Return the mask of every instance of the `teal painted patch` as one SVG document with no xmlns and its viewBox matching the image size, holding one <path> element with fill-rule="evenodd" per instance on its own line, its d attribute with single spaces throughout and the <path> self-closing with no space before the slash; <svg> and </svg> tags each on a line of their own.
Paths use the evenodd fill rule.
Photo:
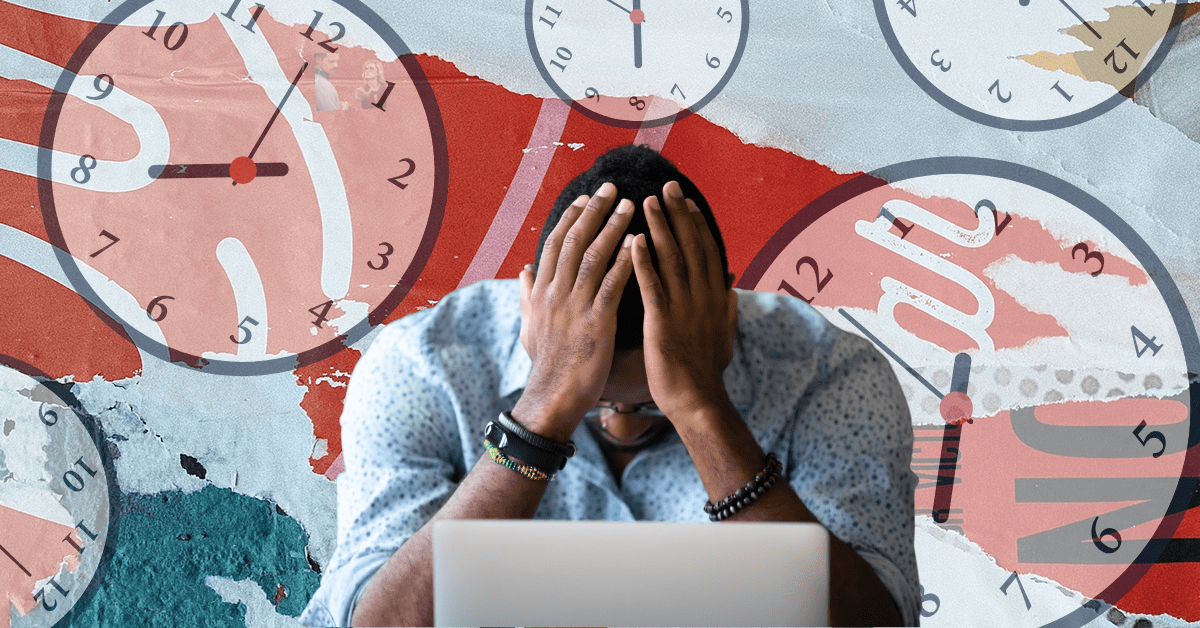
<svg viewBox="0 0 1200 628">
<path fill-rule="evenodd" d="M 297 617 L 319 586 L 319 574 L 311 569 L 304 552 L 308 539 L 299 523 L 267 502 L 210 485 L 193 493 L 171 492 L 148 495 L 121 495 L 116 528 L 117 540 L 91 599 L 76 610 L 68 626 L 138 628 L 190 626 L 245 627 L 246 606 L 227 603 L 204 582 L 208 576 L 219 576 L 238 581 L 250 578 L 259 584 L 268 600 L 275 601 L 281 585 L 285 595 L 275 607 L 280 614 Z"/>
</svg>

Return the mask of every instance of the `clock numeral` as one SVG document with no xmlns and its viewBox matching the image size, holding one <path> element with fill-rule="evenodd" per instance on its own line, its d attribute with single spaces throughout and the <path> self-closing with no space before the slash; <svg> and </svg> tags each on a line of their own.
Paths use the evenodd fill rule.
<svg viewBox="0 0 1200 628">
<path fill-rule="evenodd" d="M 45 587 L 43 587 L 33 594 L 34 600 L 36 601 L 41 598 L 42 605 L 45 610 L 50 611 L 56 610 L 57 602 L 50 604 L 48 596 L 45 593 Z M 62 596 L 66 596 L 70 592 L 64 588 L 52 577 L 49 582 Z"/>
<path fill-rule="evenodd" d="M 1069 103 L 1073 99 L 1072 95 L 1067 93 L 1060 85 L 1057 80 L 1051 89 L 1058 91 Z"/>
<path fill-rule="evenodd" d="M 97 160 L 92 155 L 83 155 L 78 159 L 79 166 L 71 170 L 70 175 L 73 181 L 78 184 L 83 185 L 89 182 L 91 177 L 91 170 L 95 168 L 98 164 Z M 88 165 L 87 160 L 91 160 L 91 165 Z"/>
<path fill-rule="evenodd" d="M 938 60 L 934 57 L 940 52 L 940 49 L 935 49 L 931 54 L 930 60 L 932 65 L 941 69 L 942 72 L 946 72 L 951 69 L 952 63 L 944 59 L 942 60 Z"/>
<path fill-rule="evenodd" d="M 719 18 L 723 18 L 728 23 L 732 23 L 733 16 L 731 12 L 727 10 L 723 10 L 723 7 L 718 7 L 716 13 Z"/>
<path fill-rule="evenodd" d="M 333 305 L 333 301 L 329 300 L 321 304 L 308 309 L 308 311 L 317 317 L 312 323 L 318 328 L 323 328 L 323 323 L 330 320 L 328 314 Z"/>
<path fill-rule="evenodd" d="M 1151 9 L 1140 0 L 1134 0 L 1134 4 L 1141 7 L 1149 16 L 1153 16 L 1155 12 Z"/>
<path fill-rule="evenodd" d="M 106 237 L 110 239 L 110 243 L 90 255 L 89 257 L 94 258 L 121 240 L 105 230 L 102 230 L 99 235 L 102 237 Z"/>
<path fill-rule="evenodd" d="M 629 105 L 635 107 L 639 111 L 643 111 L 646 107 L 646 102 L 643 100 L 636 97 L 629 97 Z"/>
<path fill-rule="evenodd" d="M 706 52 L 706 62 L 710 68 L 716 69 L 720 67 L 721 63 L 720 59 L 716 57 L 712 57 Z"/>
<path fill-rule="evenodd" d="M 1076 259 L 1076 253 L 1080 251 L 1084 251 L 1085 255 L 1083 260 L 1084 264 L 1093 259 L 1099 261 L 1100 266 L 1095 272 L 1089 273 L 1093 276 L 1097 276 L 1101 274 L 1104 266 L 1104 257 L 1100 252 L 1094 251 L 1090 251 L 1087 243 L 1077 243 L 1072 249 L 1072 260 Z"/>
<path fill-rule="evenodd" d="M 378 102 L 371 104 L 383 111 L 385 111 L 384 104 L 395 86 L 395 83 L 390 81 L 386 81 L 386 87 Z"/>
<path fill-rule="evenodd" d="M 1105 63 L 1110 63 L 1114 70 L 1118 73 L 1124 73 L 1128 68 L 1128 64 L 1121 64 L 1119 68 L 1115 57 L 1116 51 L 1115 47 L 1104 59 Z M 1133 59 L 1137 59 L 1140 54 L 1134 51 L 1125 43 L 1125 39 L 1123 39 L 1117 44 L 1117 48 L 1123 48 Z"/>
<path fill-rule="evenodd" d="M 826 276 L 822 280 L 820 276 L 818 264 L 812 257 L 806 256 L 801 258 L 796 265 L 796 272 L 799 273 L 802 266 L 808 265 L 813 269 L 814 276 L 817 281 L 817 292 L 819 294 L 832 278 L 832 273 L 830 269 L 827 269 Z M 793 296 L 801 299 L 810 304 L 816 297 L 806 298 L 785 280 L 780 283 L 778 290 L 782 290 Z"/>
<path fill-rule="evenodd" d="M 553 9 L 550 5 L 546 5 L 544 10 L 554 13 L 555 21 L 553 22 L 549 20 L 544 16 L 540 17 L 540 21 L 548 24 L 552 28 L 554 27 L 558 18 L 561 14 L 561 11 Z"/>
<path fill-rule="evenodd" d="M 1165 436 L 1159 431 L 1155 430 L 1148 433 L 1145 438 L 1142 438 L 1141 433 L 1147 426 L 1147 422 L 1143 419 L 1140 423 L 1132 432 L 1136 439 L 1141 443 L 1143 447 L 1152 439 L 1156 439 L 1161 443 L 1161 448 L 1157 452 L 1152 454 L 1152 458 L 1159 458 L 1164 452 L 1166 447 Z"/>
<path fill-rule="evenodd" d="M 558 47 L 556 51 L 556 56 L 563 61 L 569 61 L 573 55 L 570 50 L 564 47 Z M 558 67 L 561 71 L 565 71 L 566 66 L 558 61 L 553 59 L 550 59 L 549 64 Z"/>
<path fill-rule="evenodd" d="M 163 42 L 165 47 L 170 51 L 174 51 L 180 48 L 186 40 L 188 33 L 188 29 L 187 25 L 181 22 L 176 22 L 165 30 Z M 157 41 L 154 35 L 164 18 L 166 13 L 158 9 L 156 19 L 148 30 L 142 32 L 151 39 Z M 181 33 L 175 40 L 174 44 L 171 43 L 173 36 L 177 32 Z"/>
<path fill-rule="evenodd" d="M 596 98 L 598 103 L 600 99 L 600 95 L 598 91 L 593 87 L 588 87 L 585 91 L 585 98 Z"/>
<path fill-rule="evenodd" d="M 404 158 L 399 160 L 400 163 L 408 163 L 408 169 L 401 174 L 390 178 L 387 180 L 403 190 L 409 185 L 406 183 L 402 183 L 398 180 L 412 175 L 415 171 L 415 162 L 409 158 Z"/>
<path fill-rule="evenodd" d="M 915 5 L 915 0 L 898 0 L 897 4 L 902 8 L 910 13 L 913 17 L 917 16 Z"/>
<path fill-rule="evenodd" d="M 1004 221 L 999 220 L 999 212 L 993 203 L 987 199 L 983 199 L 976 204 L 974 211 L 977 215 L 979 210 L 985 207 L 989 209 L 992 213 L 995 226 L 994 236 L 998 236 L 1000 232 L 1006 228 L 1011 221 L 1011 215 L 1006 211 Z"/>
<path fill-rule="evenodd" d="M 78 492 L 82 491 L 85 485 L 85 479 L 72 469 L 64 472 L 63 477 L 64 484 L 73 491 Z M 81 467 L 90 477 L 94 477 L 97 472 L 84 463 L 81 456 L 74 465 Z M 74 482 L 70 481 L 73 477 Z"/>
<path fill-rule="evenodd" d="M 331 22 L 329 26 L 337 28 L 337 34 L 333 37 L 316 43 L 330 53 L 336 53 L 339 48 L 328 45 L 338 40 L 345 35 L 345 26 L 338 22 Z M 322 12 L 314 10 L 315 17 L 309 25 L 306 31 L 302 32 L 302 36 L 312 41 L 313 39 L 312 35 L 319 24 L 323 16 Z"/>
<path fill-rule="evenodd" d="M 1098 516 L 1092 521 L 1091 532 L 1091 539 L 1095 546 L 1101 551 L 1107 554 L 1114 553 L 1119 550 L 1122 540 L 1118 531 L 1113 528 L 1106 528 L 1098 534 L 1096 529 L 1099 517 Z M 1112 536 L 1116 542 L 1116 546 L 1108 546 L 1101 540 L 1105 536 Z"/>
<path fill-rule="evenodd" d="M 367 263 L 368 267 L 374 270 L 382 270 L 387 268 L 389 262 L 388 258 L 394 251 L 393 246 L 387 242 L 381 242 L 380 245 L 386 248 L 385 252 L 376 254 L 381 258 L 381 263 L 377 266 L 373 264 L 370 260 Z"/>
<path fill-rule="evenodd" d="M 1131 326 L 1131 330 L 1136 351 L 1139 358 L 1148 350 L 1152 352 L 1152 356 L 1156 355 L 1163 345 L 1154 343 L 1156 337 L 1148 337 L 1140 330 L 1135 326 Z M 1139 340 L 1146 345 L 1139 348 L 1138 344 Z"/>
<path fill-rule="evenodd" d="M 58 416 L 57 411 L 52 409 L 48 411 L 43 410 L 47 404 L 43 403 L 39 410 L 39 419 L 47 426 L 52 426 L 56 424 L 58 420 Z M 52 417 L 52 420 L 47 420 L 47 416 Z"/>
<path fill-rule="evenodd" d="M 88 96 L 84 98 L 92 100 L 99 100 L 108 96 L 114 87 L 114 81 L 111 75 L 105 74 L 100 74 L 95 77 L 94 82 L 95 89 L 100 92 L 98 96 Z"/>
<path fill-rule="evenodd" d="M 251 329 L 245 325 L 247 324 L 255 326 L 259 324 L 256 320 L 249 316 L 245 316 L 239 324 L 238 329 L 242 332 L 244 332 L 244 338 L 240 340 L 234 335 L 230 335 L 230 340 L 237 344 L 241 345 L 249 343 L 252 337 Z"/>
<path fill-rule="evenodd" d="M 901 239 L 904 239 L 908 234 L 915 226 L 915 223 L 907 225 L 905 225 L 903 221 L 898 218 L 893 218 L 892 225 L 896 227 L 901 233 Z"/>
<path fill-rule="evenodd" d="M 1007 590 L 1011 584 L 1015 581 L 1020 591 L 1025 603 L 1027 610 L 1031 610 L 1031 603 L 1025 591 L 1017 573 L 1014 571 L 1012 574 L 1000 588 L 1001 592 L 1007 595 Z"/>
<path fill-rule="evenodd" d="M 97 539 L 97 535 L 89 530 L 85 524 L 81 521 L 74 526 L 77 529 L 93 541 Z M 76 549 L 78 553 L 82 554 L 84 547 L 83 547 L 73 539 L 71 533 L 69 533 L 64 537 L 63 541 L 69 544 Z"/>
<path fill-rule="evenodd" d="M 152 321 L 159 322 L 163 320 L 167 314 L 167 309 L 165 304 L 160 302 L 164 300 L 174 300 L 174 297 L 165 295 L 152 299 L 146 308 L 146 312 L 148 316 Z M 158 316 L 153 313 L 156 308 L 157 308 L 159 312 Z"/>
<path fill-rule="evenodd" d="M 921 600 L 920 613 L 922 617 L 930 617 L 936 614 L 940 608 L 940 600 L 938 596 L 932 593 L 925 593 L 923 585 L 920 585 Z M 931 602 L 935 605 L 933 610 L 926 611 L 926 602 Z"/>
<path fill-rule="evenodd" d="M 677 91 L 681 100 L 686 100 L 686 96 L 684 95 L 682 91 L 679 87 L 677 83 L 673 85 L 673 87 L 670 93 L 674 95 Z"/>
<path fill-rule="evenodd" d="M 991 93 L 994 91 L 996 98 L 1002 103 L 1008 103 L 1012 98 L 1011 90 L 1007 96 L 1001 95 L 999 81 L 998 79 L 989 87 L 988 92 Z"/>
<path fill-rule="evenodd" d="M 242 27 L 252 33 L 256 33 L 254 26 L 257 20 L 265 7 L 261 4 L 256 4 L 256 8 L 249 22 Z M 235 0 L 227 12 L 221 15 L 232 21 L 235 21 L 234 13 L 240 4 L 241 0 Z"/>
</svg>

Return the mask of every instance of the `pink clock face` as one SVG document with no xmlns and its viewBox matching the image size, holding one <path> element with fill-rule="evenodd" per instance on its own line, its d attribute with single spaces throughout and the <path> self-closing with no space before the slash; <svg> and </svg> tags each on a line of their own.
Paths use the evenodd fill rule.
<svg viewBox="0 0 1200 628">
<path fill-rule="evenodd" d="M 81 45 L 58 87 L 69 94 L 52 99 L 43 134 L 41 191 L 48 230 L 54 243 L 73 256 L 64 265 L 77 289 L 112 315 L 143 350 L 227 374 L 284 371 L 329 356 L 367 332 L 398 304 L 422 269 L 438 231 L 445 200 L 446 154 L 439 112 L 422 73 L 395 33 L 365 7 L 350 1 L 340 4 L 246 4 L 233 0 L 219 12 L 180 1 L 158 0 L 120 8 Z"/>
<path fill-rule="evenodd" d="M 981 602 L 955 598 L 955 591 L 996 591 L 989 604 L 1021 624 L 1084 624 L 1130 591 L 1154 561 L 1172 552 L 1166 545 L 1178 523 L 1178 499 L 1190 499 L 1196 481 L 1188 476 L 1188 442 L 1195 439 L 1191 374 L 1196 372 L 1197 337 L 1172 281 L 1148 247 L 1107 208 L 1075 188 L 1044 173 L 1002 162 L 961 158 L 909 162 L 849 181 L 803 209 L 772 239 L 751 264 L 738 287 L 789 294 L 809 302 L 836 326 L 865 337 L 889 357 L 909 403 L 915 438 L 912 468 L 917 475 L 918 557 L 924 589 L 939 600 L 924 607 L 925 625 L 966 625 L 978 620 Z M 1072 591 L 1047 598 L 1007 581 L 1014 574 L 1033 574 Z"/>
</svg>

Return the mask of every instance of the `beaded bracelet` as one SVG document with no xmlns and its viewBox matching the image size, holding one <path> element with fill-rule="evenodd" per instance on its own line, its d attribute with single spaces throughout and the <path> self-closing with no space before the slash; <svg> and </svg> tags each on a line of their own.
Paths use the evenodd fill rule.
<svg viewBox="0 0 1200 628">
<path fill-rule="evenodd" d="M 708 514 L 710 521 L 723 521 L 754 502 L 780 479 L 783 466 L 773 452 L 766 455 L 765 468 L 760 472 L 745 486 L 716 504 L 706 501 L 703 511 Z"/>
<path fill-rule="evenodd" d="M 551 477 L 536 467 L 528 465 L 521 465 L 505 456 L 494 444 L 485 439 L 484 444 L 488 452 L 490 458 L 496 463 L 518 472 L 527 477 L 533 480 L 549 480 Z"/>
</svg>

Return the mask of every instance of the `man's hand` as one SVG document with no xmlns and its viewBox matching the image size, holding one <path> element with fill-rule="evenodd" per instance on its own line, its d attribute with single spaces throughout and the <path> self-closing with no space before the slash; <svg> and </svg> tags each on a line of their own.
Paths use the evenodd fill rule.
<svg viewBox="0 0 1200 628">
<path fill-rule="evenodd" d="M 610 373 L 615 342 L 617 308 L 632 267 L 628 237 L 613 266 L 606 274 L 605 267 L 630 222 L 634 207 L 633 202 L 623 199 L 609 220 L 600 228 L 618 192 L 612 183 L 604 183 L 593 197 L 581 196 L 570 206 L 545 242 L 536 278 L 530 266 L 521 272 L 521 341 L 534 363 L 526 389 L 512 415 L 534 433 L 562 442 L 568 440 L 588 409 L 598 402 Z"/>
<path fill-rule="evenodd" d="M 663 197 L 667 206 L 665 214 L 653 195 L 644 200 L 644 208 L 658 258 L 662 279 L 652 265 L 644 234 L 636 236 L 633 247 L 633 262 L 645 310 L 643 334 L 648 385 L 655 403 L 671 420 L 679 420 L 705 408 L 723 408 L 730 403 L 721 376 L 732 359 L 737 306 L 736 292 L 726 288 L 719 252 L 703 215 L 693 201 L 685 199 L 678 183 L 673 181 L 663 187 Z"/>
</svg>

